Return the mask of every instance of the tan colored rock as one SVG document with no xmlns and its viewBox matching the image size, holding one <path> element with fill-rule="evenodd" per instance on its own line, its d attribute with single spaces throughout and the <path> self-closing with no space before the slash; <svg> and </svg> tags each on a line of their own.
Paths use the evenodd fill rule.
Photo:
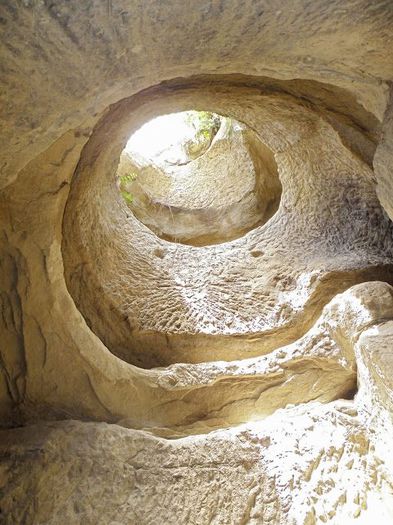
<svg viewBox="0 0 393 525">
<path fill-rule="evenodd" d="M 1 433 L 0 453 L 3 487 L 0 501 L 6 525 L 24 520 L 25 525 L 42 522 L 54 525 L 65 523 L 108 524 L 221 524 L 235 523 L 266 524 L 342 523 L 355 524 L 371 518 L 384 525 L 388 525 L 392 517 L 391 510 L 382 500 L 381 493 L 387 482 L 383 465 L 367 435 L 367 431 L 351 402 L 336 402 L 326 405 L 314 403 L 280 411 L 264 421 L 239 427 L 235 431 L 224 430 L 208 435 L 169 441 L 114 425 L 73 422 L 48 423 Z"/>
<path fill-rule="evenodd" d="M 154 0 L 140 0 L 131 6 L 127 0 L 107 3 L 96 0 L 45 3 L 28 0 L 20 4 L 7 0 L 1 5 L 2 81 L 5 110 L 2 121 L 1 143 L 4 148 L 1 159 L 2 175 L 5 182 L 14 181 L 20 169 L 67 131 L 82 126 L 91 126 L 98 115 L 114 102 L 166 79 L 201 74 L 226 74 L 235 72 L 245 75 L 272 77 L 286 80 L 305 79 L 322 83 L 320 95 L 326 94 L 325 83 L 351 92 L 368 111 L 381 119 L 386 105 L 387 93 L 386 81 L 393 77 L 392 59 L 389 53 L 392 11 L 390 2 L 371 3 L 366 0 L 350 2 L 320 0 L 311 4 L 301 1 L 295 4 L 288 0 L 279 6 L 264 1 L 232 0 L 221 9 L 219 4 L 209 3 L 195 6 L 173 0 L 170 5 L 159 4 Z M 336 100 L 343 108 L 348 107 Z"/>
<path fill-rule="evenodd" d="M 273 154 L 257 137 L 255 133 L 250 130 L 235 129 L 235 123 L 225 124 L 225 121 L 208 150 L 195 159 L 181 165 L 160 167 L 153 164 L 144 165 L 136 159 L 129 158 L 126 152 L 122 153 L 117 171 L 117 177 L 131 173 L 138 176 L 124 187 L 133 198 L 128 206 L 138 219 L 165 240 L 198 246 L 221 243 L 241 236 L 251 229 L 264 224 L 277 210 L 280 201 L 281 187 Z"/>
<path fill-rule="evenodd" d="M 332 525 L 391 524 L 393 520 L 392 403 L 393 294 L 392 289 L 393 233 L 391 221 L 391 105 L 389 101 L 393 72 L 392 37 L 393 9 L 390 1 L 270 2 L 263 0 L 232 0 L 225 2 L 87 1 L 5 0 L 0 7 L 1 73 L 0 180 L 0 425 L 0 522 L 7 524 L 207 524 Z M 253 138 L 246 148 L 258 174 L 274 161 L 282 188 L 279 208 L 268 220 L 250 224 L 255 211 L 235 213 L 229 241 L 194 247 L 161 238 L 132 215 L 117 191 L 115 178 L 120 156 L 131 133 L 146 121 L 160 114 L 191 109 L 210 110 L 244 123 Z M 187 198 L 195 204 L 201 196 L 199 190 Z"/>
<path fill-rule="evenodd" d="M 199 85 L 186 87 L 174 84 L 169 96 L 158 87 L 121 102 L 106 115 L 90 139 L 81 157 L 64 217 L 63 253 L 68 287 L 89 325 L 111 351 L 124 360 L 143 367 L 165 365 L 175 362 L 194 362 L 246 358 L 266 353 L 303 335 L 315 320 L 323 305 L 337 293 L 358 282 L 370 279 L 391 280 L 393 237 L 390 222 L 381 209 L 376 196 L 370 168 L 347 148 L 336 131 L 326 120 L 291 96 L 263 93 L 263 86 L 250 88 L 212 83 L 202 91 Z M 129 134 L 148 112 L 163 113 L 200 105 L 202 95 L 206 108 L 220 114 L 228 114 L 253 128 L 274 155 L 282 187 L 280 207 L 268 222 L 231 242 L 197 248 L 163 241 L 132 216 L 113 183 L 117 162 Z M 111 136 L 111 143 L 104 146 L 106 136 Z M 358 211 L 350 212 L 361 202 Z"/>
<path fill-rule="evenodd" d="M 336 401 L 325 405 L 318 402 L 288 407 L 263 420 L 226 430 L 169 441 L 140 431 L 126 429 L 116 425 L 70 422 L 49 423 L 1 432 L 0 437 L 0 456 L 2 475 L 1 507 L 5 524 L 18 522 L 58 524 L 63 523 L 163 523 L 260 523 L 293 524 L 314 523 L 364 523 L 371 519 L 387 525 L 392 518 L 389 494 L 392 478 L 392 466 L 386 441 L 391 423 L 390 407 L 383 400 L 390 387 L 382 375 L 369 374 L 370 349 L 375 348 L 375 333 L 387 341 L 393 333 L 387 317 L 393 313 L 393 290 L 382 283 L 358 285 L 333 301 L 326 310 L 320 326 L 328 327 L 342 340 L 351 341 L 359 367 L 360 390 L 354 401 Z M 319 338 L 319 352 L 326 348 L 326 340 Z M 377 366 L 388 366 L 380 361 Z"/>
<path fill-rule="evenodd" d="M 377 194 L 383 206 L 392 220 L 393 216 L 393 174 L 393 89 L 392 87 L 389 105 L 386 111 L 383 124 L 381 141 L 375 153 L 374 162 L 375 175 L 377 182 Z"/>
</svg>

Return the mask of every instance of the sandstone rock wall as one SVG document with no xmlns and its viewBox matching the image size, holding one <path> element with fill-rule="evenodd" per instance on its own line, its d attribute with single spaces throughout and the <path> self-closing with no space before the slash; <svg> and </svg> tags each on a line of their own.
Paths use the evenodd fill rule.
<svg viewBox="0 0 393 525">
<path fill-rule="evenodd" d="M 392 413 L 393 281 L 391 110 L 393 7 L 390 0 L 281 1 L 245 0 L 187 2 L 72 0 L 6 0 L 0 4 L 1 75 L 0 186 L 0 523 L 49 524 L 253 524 L 287 525 L 393 523 Z M 255 224 L 228 242 L 195 246 L 164 240 L 140 222 L 122 200 L 115 183 L 120 154 L 131 133 L 146 121 L 161 114 L 191 109 L 210 110 L 238 120 L 251 130 L 248 151 L 255 162 L 255 144 L 266 149 L 282 188 L 279 206 L 264 224 Z"/>
<path fill-rule="evenodd" d="M 122 153 L 116 175 L 122 177 L 132 174 L 135 179 L 126 184 L 127 193 L 131 196 L 129 206 L 135 217 L 151 229 L 160 237 L 170 241 L 197 246 L 222 243 L 242 236 L 252 229 L 265 223 L 278 209 L 282 189 L 273 153 L 265 146 L 251 130 L 241 129 L 239 125 L 229 119 L 228 123 L 224 120 L 221 129 L 208 149 L 194 159 L 179 165 L 160 166 L 130 158 L 126 151 Z"/>
</svg>

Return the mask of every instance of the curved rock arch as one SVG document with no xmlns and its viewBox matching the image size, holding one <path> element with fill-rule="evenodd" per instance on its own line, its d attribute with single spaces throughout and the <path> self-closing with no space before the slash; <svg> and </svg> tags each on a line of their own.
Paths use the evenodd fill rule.
<svg viewBox="0 0 393 525">
<path fill-rule="evenodd" d="M 216 86 L 180 87 L 153 88 L 121 102 L 104 117 L 82 152 L 68 202 L 65 218 L 63 251 L 68 285 L 89 324 L 111 350 L 122 358 L 143 366 L 166 364 L 177 361 L 192 362 L 248 357 L 267 352 L 300 336 L 312 323 L 327 300 L 350 285 L 365 279 L 390 280 L 389 223 L 378 209 L 370 169 L 345 147 L 336 131 L 318 115 L 289 96 L 277 93 L 264 95 L 255 87 L 226 87 L 223 78 Z M 231 242 L 198 248 L 168 243 L 153 235 L 130 214 L 116 191 L 114 177 L 119 156 L 131 131 L 144 120 L 160 113 L 200 106 L 231 116 L 249 125 L 274 153 L 283 189 L 280 206 L 276 214 L 268 223 Z M 356 219 L 348 221 L 349 210 L 361 200 L 364 208 Z M 367 224 L 378 223 L 381 236 L 379 242 Z M 112 138 L 104 144 L 104 137 Z"/>
<path fill-rule="evenodd" d="M 390 457 L 392 428 L 391 350 L 393 342 L 391 273 L 392 247 L 390 162 L 393 64 L 390 52 L 393 12 L 390 1 L 268 3 L 262 0 L 193 3 L 119 0 L 2 2 L 0 13 L 3 118 L 0 127 L 0 301 L 0 423 L 0 462 L 4 474 L 0 510 L 3 523 L 181 523 L 246 523 L 303 524 L 367 521 L 391 523 L 393 465 Z M 231 241 L 199 247 L 170 244 L 136 222 L 117 195 L 114 178 L 119 155 L 131 131 L 160 112 L 200 107 L 243 120 L 274 154 L 283 188 L 279 209 L 270 220 Z M 186 267 L 191 270 L 181 283 L 175 281 Z"/>
</svg>

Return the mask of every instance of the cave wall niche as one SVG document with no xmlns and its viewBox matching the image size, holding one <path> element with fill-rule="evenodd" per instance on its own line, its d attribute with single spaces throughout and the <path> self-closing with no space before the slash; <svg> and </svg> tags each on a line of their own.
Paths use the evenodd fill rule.
<svg viewBox="0 0 393 525">
<path fill-rule="evenodd" d="M 3 2 L 0 8 L 2 82 L 5 112 L 1 132 L 0 259 L 1 337 L 0 411 L 1 523 L 244 524 L 391 523 L 393 519 L 392 408 L 393 290 L 392 281 L 391 106 L 393 9 L 390 2 L 281 2 L 280 7 L 261 1 L 206 2 L 197 4 L 88 0 L 88 2 Z M 123 200 L 116 185 L 116 173 L 127 138 L 144 123 L 158 115 L 192 109 L 209 110 L 236 120 L 245 125 L 252 168 L 265 174 L 274 191 L 269 212 L 249 222 L 243 207 L 236 208 L 229 232 L 225 221 L 207 232 L 196 229 L 179 239 L 156 213 L 154 225 L 135 215 Z M 212 172 L 231 160 L 226 153 L 225 160 L 209 159 Z M 237 158 L 240 170 L 247 169 L 244 159 Z"/>
</svg>

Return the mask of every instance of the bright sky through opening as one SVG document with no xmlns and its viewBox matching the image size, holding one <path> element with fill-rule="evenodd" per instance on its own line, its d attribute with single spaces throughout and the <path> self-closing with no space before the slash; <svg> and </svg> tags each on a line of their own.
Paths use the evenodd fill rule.
<svg viewBox="0 0 393 525">
<path fill-rule="evenodd" d="M 190 122 L 187 122 L 187 116 L 190 112 L 181 112 L 160 116 L 150 121 L 145 124 L 134 133 L 129 140 L 125 149 L 132 156 L 141 156 L 147 159 L 153 159 L 157 162 L 164 161 L 174 162 L 183 156 L 182 144 L 191 139 L 195 136 L 196 131 Z M 165 158 L 160 157 L 164 153 Z"/>
</svg>

